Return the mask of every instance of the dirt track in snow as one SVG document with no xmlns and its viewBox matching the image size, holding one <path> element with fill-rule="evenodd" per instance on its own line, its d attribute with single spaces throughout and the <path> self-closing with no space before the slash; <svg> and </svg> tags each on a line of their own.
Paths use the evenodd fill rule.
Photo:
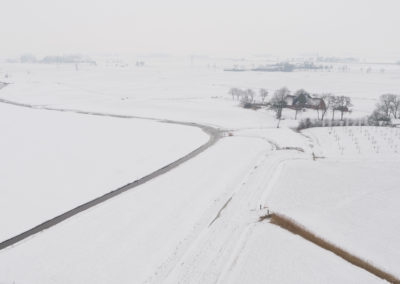
<svg viewBox="0 0 400 284">
<path fill-rule="evenodd" d="M 213 127 L 196 123 L 157 119 L 153 118 L 132 116 L 128 115 L 121 115 L 108 113 L 90 112 L 80 110 L 51 108 L 52 107 L 34 105 L 10 101 L 11 100 L 0 99 L 0 103 L 3 103 L 26 108 L 46 110 L 52 111 L 69 112 L 88 115 L 111 117 L 129 119 L 140 119 L 156 121 L 156 122 L 174 124 L 201 128 L 210 137 L 207 143 L 206 143 L 179 159 L 143 177 L 114 190 L 78 206 L 17 235 L 0 243 L 0 250 L 4 249 L 38 233 L 54 226 L 61 222 L 110 199 L 127 191 L 135 188 L 170 171 L 187 161 L 195 157 L 206 150 L 217 142 L 223 135 L 223 131 Z M 0 84 L 0 89 L 8 85 Z"/>
</svg>

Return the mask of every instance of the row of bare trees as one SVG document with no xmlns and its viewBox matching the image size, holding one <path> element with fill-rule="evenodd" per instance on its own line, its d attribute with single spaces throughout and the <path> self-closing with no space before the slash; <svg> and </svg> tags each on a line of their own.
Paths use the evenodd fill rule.
<svg viewBox="0 0 400 284">
<path fill-rule="evenodd" d="M 247 89 L 231 88 L 229 91 L 229 93 L 232 97 L 233 100 L 238 100 L 244 103 L 254 103 L 255 101 L 256 92 L 255 91 L 251 89 Z M 259 95 L 261 99 L 261 103 L 264 104 L 268 95 L 268 90 L 264 89 L 259 89 Z"/>
<path fill-rule="evenodd" d="M 335 120 L 336 111 L 340 113 L 340 120 L 343 120 L 343 117 L 346 112 L 351 112 L 352 103 L 351 102 L 351 98 L 346 96 L 336 96 L 331 93 L 312 94 L 312 95 L 303 89 L 297 90 L 292 96 L 290 90 L 286 87 L 282 87 L 274 92 L 270 100 L 266 103 L 266 99 L 268 95 L 268 91 L 265 89 L 260 89 L 259 94 L 261 98 L 261 102 L 274 111 L 278 120 L 278 128 L 282 115 L 283 109 L 288 108 L 296 110 L 296 119 L 297 117 L 297 113 L 302 110 L 308 108 L 316 109 L 318 115 L 318 119 L 323 120 L 330 109 L 332 116 L 332 120 Z M 242 90 L 234 88 L 229 91 L 234 99 L 236 95 L 237 99 L 243 102 L 250 103 L 254 103 L 254 96 L 255 92 L 250 90 Z M 313 105 L 309 105 L 307 100 L 309 98 L 315 101 Z M 298 99 L 293 103 L 290 102 L 289 97 L 296 98 Z"/>
<path fill-rule="evenodd" d="M 336 96 L 330 93 L 325 93 L 318 96 L 324 101 L 325 105 L 321 118 L 321 120 L 323 120 L 325 115 L 328 110 L 331 110 L 332 114 L 332 120 L 336 119 L 335 118 L 335 112 L 339 112 L 340 114 L 340 120 L 343 120 L 344 113 L 351 112 L 351 108 L 353 105 L 351 101 L 351 98 L 347 96 Z"/>
</svg>

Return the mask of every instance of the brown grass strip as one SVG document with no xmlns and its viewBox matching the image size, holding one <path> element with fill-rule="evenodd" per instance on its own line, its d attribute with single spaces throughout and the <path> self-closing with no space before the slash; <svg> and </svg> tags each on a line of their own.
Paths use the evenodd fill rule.
<svg viewBox="0 0 400 284">
<path fill-rule="evenodd" d="M 296 234 L 320 247 L 333 253 L 352 264 L 361 268 L 373 274 L 378 277 L 387 281 L 391 283 L 400 283 L 400 280 L 393 275 L 384 271 L 379 268 L 374 266 L 366 261 L 362 259 L 323 239 L 317 236 L 313 233 L 309 231 L 289 218 L 279 214 L 273 213 L 269 215 L 270 219 L 270 223 L 274 224 L 294 234 Z"/>
</svg>

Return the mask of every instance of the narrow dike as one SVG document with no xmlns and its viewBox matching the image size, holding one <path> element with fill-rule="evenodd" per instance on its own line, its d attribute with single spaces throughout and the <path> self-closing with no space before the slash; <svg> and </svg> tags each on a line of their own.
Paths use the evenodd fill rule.
<svg viewBox="0 0 400 284">
<path fill-rule="evenodd" d="M 142 119 L 156 121 L 161 123 L 165 123 L 189 126 L 197 127 L 203 130 L 210 137 L 207 143 L 206 143 L 179 159 L 159 169 L 141 178 L 89 201 L 44 222 L 32 228 L 4 241 L 0 242 L 0 251 L 36 234 L 54 226 L 80 213 L 93 207 L 127 191 L 135 188 L 151 180 L 168 172 L 198 155 L 216 143 L 222 136 L 222 131 L 216 128 L 204 125 L 188 122 L 184 122 L 132 116 L 94 112 L 87 112 L 78 110 L 50 108 L 15 102 L 3 99 L 0 99 L 0 103 L 10 104 L 15 106 L 52 111 L 64 111 L 97 116 L 104 116 L 128 119 Z M 0 89 L 5 85 L 0 84 Z"/>
<path fill-rule="evenodd" d="M 341 248 L 319 237 L 302 226 L 298 224 L 289 218 L 280 214 L 272 213 L 266 218 L 260 218 L 260 222 L 265 219 L 270 219 L 270 223 L 278 226 L 292 233 L 300 236 L 306 240 L 311 242 L 316 245 L 335 254 L 350 263 L 369 272 L 378 277 L 391 283 L 400 283 L 400 279 L 397 278 L 393 275 L 377 267 Z"/>
</svg>

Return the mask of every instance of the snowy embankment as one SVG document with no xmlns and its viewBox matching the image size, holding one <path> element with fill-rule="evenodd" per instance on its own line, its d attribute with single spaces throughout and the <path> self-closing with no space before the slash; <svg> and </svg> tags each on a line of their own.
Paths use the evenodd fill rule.
<svg viewBox="0 0 400 284">
<path fill-rule="evenodd" d="M 144 176 L 187 154 L 207 141 L 209 137 L 198 128 L 139 120 L 102 117 L 23 108 L 0 103 L 0 125 L 3 139 L 0 140 L 0 196 L 0 242 L 74 207 Z"/>
<path fill-rule="evenodd" d="M 130 191 L 52 228 L 25 241 L 0 252 L 0 281 L 6 282 L 61 283 L 141 283 L 147 280 L 154 283 L 160 283 L 179 262 L 189 249 L 196 246 L 196 240 L 199 236 L 208 232 L 208 227 L 228 198 L 240 188 L 242 182 L 260 159 L 270 151 L 270 145 L 259 139 L 235 137 L 224 139 L 205 152 L 170 172 L 141 186 L 141 190 Z"/>
<path fill-rule="evenodd" d="M 398 170 L 400 166 L 400 155 L 398 151 L 400 144 L 400 129 L 365 127 L 349 127 L 345 128 L 320 128 L 305 130 L 304 134 L 310 137 L 315 143 L 315 151 L 317 155 L 325 158 L 316 161 L 306 160 L 289 162 L 284 166 L 271 192 L 264 202 L 274 211 L 289 217 L 315 234 L 379 268 L 390 273 L 399 278 L 400 272 L 398 265 L 400 261 L 400 248 L 398 240 L 400 213 L 398 206 L 400 198 Z"/>
</svg>

